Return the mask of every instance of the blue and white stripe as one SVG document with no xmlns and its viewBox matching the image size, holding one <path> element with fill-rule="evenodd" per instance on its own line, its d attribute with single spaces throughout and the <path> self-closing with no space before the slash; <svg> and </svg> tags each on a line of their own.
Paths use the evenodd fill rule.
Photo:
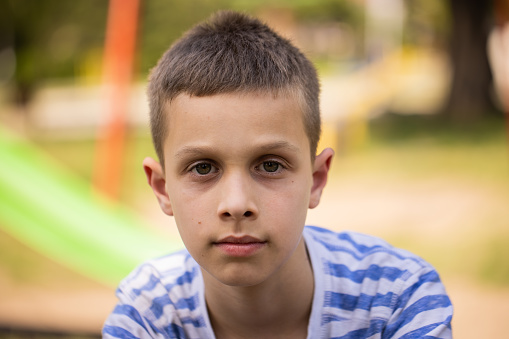
<svg viewBox="0 0 509 339">
<path fill-rule="evenodd" d="M 315 276 L 315 292 L 308 338 L 451 338 L 451 328 L 452 306 L 436 271 L 422 259 L 406 251 L 395 248 L 377 238 L 352 232 L 336 233 L 316 227 L 307 227 L 304 233 Z"/>
<path fill-rule="evenodd" d="M 315 283 L 314 299 L 308 329 L 308 338 L 452 338 L 451 330 L 452 306 L 436 271 L 423 260 L 408 252 L 391 246 L 378 238 L 351 232 L 336 233 L 317 227 L 305 227 L 304 237 L 313 268 Z M 186 250 L 144 263 L 120 284 L 117 293 L 119 303 L 106 322 L 103 331 L 103 338 L 214 338 L 204 299 L 204 287 L 200 268 Z"/>
</svg>

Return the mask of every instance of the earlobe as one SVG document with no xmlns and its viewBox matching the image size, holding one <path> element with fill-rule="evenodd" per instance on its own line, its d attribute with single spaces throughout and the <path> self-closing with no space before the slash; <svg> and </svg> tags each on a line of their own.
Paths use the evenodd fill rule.
<svg viewBox="0 0 509 339">
<path fill-rule="evenodd" d="M 173 212 L 170 199 L 166 189 L 166 182 L 164 172 L 159 162 L 149 157 L 148 157 L 143 160 L 143 166 L 148 182 L 152 189 L 156 197 L 163 212 L 168 215 L 173 216 Z"/>
<path fill-rule="evenodd" d="M 309 208 L 315 208 L 319 204 L 323 189 L 327 182 L 328 174 L 334 153 L 334 151 L 330 148 L 325 148 L 320 154 L 316 156 L 313 169 L 313 184 L 311 190 L 309 205 Z"/>
</svg>

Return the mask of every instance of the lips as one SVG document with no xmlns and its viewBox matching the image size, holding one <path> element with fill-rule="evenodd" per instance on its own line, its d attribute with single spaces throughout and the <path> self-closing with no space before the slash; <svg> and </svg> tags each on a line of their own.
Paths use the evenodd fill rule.
<svg viewBox="0 0 509 339">
<path fill-rule="evenodd" d="M 226 243 L 237 244 L 261 243 L 265 242 L 255 237 L 249 236 L 243 236 L 239 237 L 233 236 L 228 236 L 216 242 L 216 244 Z"/>
<path fill-rule="evenodd" d="M 237 257 L 247 257 L 251 256 L 255 254 L 266 246 L 267 242 L 255 237 L 249 236 L 243 236 L 239 237 L 233 236 L 228 236 L 217 241 L 212 244 L 219 249 L 224 254 L 228 256 Z"/>
</svg>

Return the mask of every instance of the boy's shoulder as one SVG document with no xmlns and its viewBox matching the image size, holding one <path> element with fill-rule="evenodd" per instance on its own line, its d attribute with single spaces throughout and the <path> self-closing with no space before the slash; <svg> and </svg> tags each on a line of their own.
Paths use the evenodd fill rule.
<svg viewBox="0 0 509 339">
<path fill-rule="evenodd" d="M 115 330 L 119 323 L 135 321 L 138 325 L 131 325 L 133 329 L 137 328 L 152 335 L 151 331 L 157 329 L 170 332 L 176 335 L 184 333 L 184 327 L 192 327 L 196 329 L 207 328 L 208 320 L 204 317 L 203 282 L 199 266 L 186 250 L 181 251 L 145 262 L 128 275 L 119 285 L 116 293 L 119 301 L 114 311 L 105 324 L 104 333 Z"/>
<path fill-rule="evenodd" d="M 369 262 L 382 264 L 385 266 L 389 265 L 402 266 L 414 272 L 426 268 L 433 269 L 430 264 L 418 256 L 408 251 L 393 246 L 386 241 L 378 237 L 351 231 L 335 232 L 327 229 L 314 226 L 306 226 L 304 233 L 307 245 L 315 247 L 317 252 L 326 257 L 330 260 L 348 266 L 355 266 L 360 265 L 364 266 Z"/>
<path fill-rule="evenodd" d="M 420 290 L 425 294 L 436 294 L 445 295 L 445 291 L 435 268 L 422 258 L 408 251 L 393 246 L 384 240 L 374 236 L 348 231 L 337 233 L 326 229 L 309 226 L 305 228 L 304 235 L 314 270 L 315 281 L 327 292 L 360 297 L 368 294 L 374 298 L 383 295 L 388 296 L 399 296 L 405 298 L 412 292 L 412 288 L 424 287 Z M 396 305 L 391 297 L 386 310 L 393 309 Z"/>
<path fill-rule="evenodd" d="M 420 257 L 405 250 L 397 248 L 377 237 L 353 232 L 344 232 L 338 233 L 325 229 L 307 226 L 304 231 L 304 235 L 315 277 L 315 292 L 311 322 L 313 330 L 322 332 L 322 337 L 370 337 L 383 331 L 388 337 L 401 337 L 411 333 L 422 333 L 439 338 L 450 338 L 450 323 L 452 315 L 452 305 L 438 274 L 432 266 Z M 415 338 L 425 336 L 416 334 Z"/>
<path fill-rule="evenodd" d="M 169 296 L 167 302 L 171 303 L 183 297 L 187 298 L 191 295 L 198 293 L 202 286 L 200 277 L 201 273 L 198 265 L 186 250 L 182 250 L 177 252 L 147 261 L 142 264 L 133 271 L 124 279 L 120 283 L 117 290 L 118 297 L 129 299 L 131 302 L 139 300 L 146 301 L 151 300 L 157 302 L 165 302 L 157 298 L 164 296 Z"/>
</svg>

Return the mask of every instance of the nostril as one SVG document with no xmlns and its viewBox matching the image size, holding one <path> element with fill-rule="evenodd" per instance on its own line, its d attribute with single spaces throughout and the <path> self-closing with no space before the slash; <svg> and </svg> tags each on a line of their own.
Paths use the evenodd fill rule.
<svg viewBox="0 0 509 339">
<path fill-rule="evenodd" d="M 252 211 L 246 211 L 242 214 L 234 212 L 233 213 L 231 212 L 225 211 L 219 214 L 222 216 L 220 217 L 225 218 L 235 218 L 233 219 L 242 218 L 251 218 L 256 214 Z"/>
</svg>

